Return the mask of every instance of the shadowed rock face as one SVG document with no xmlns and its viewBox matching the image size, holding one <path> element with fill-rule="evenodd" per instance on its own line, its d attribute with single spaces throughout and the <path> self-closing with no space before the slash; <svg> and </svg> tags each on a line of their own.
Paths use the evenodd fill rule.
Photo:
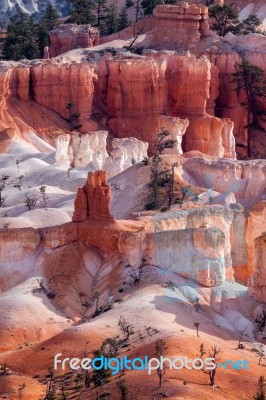
<svg viewBox="0 0 266 400">
<path fill-rule="evenodd" d="M 249 288 L 249 292 L 255 299 L 259 301 L 266 302 L 266 231 L 261 236 L 257 237 L 254 241 L 254 266 L 255 270 L 248 283 Z"/>
<path fill-rule="evenodd" d="M 114 221 L 114 218 L 110 211 L 111 191 L 109 186 L 107 183 L 107 173 L 104 171 L 96 171 L 88 174 L 88 178 L 83 188 L 78 189 L 77 196 L 75 202 L 75 209 L 73 217 L 73 222 L 82 222 L 88 218 L 98 220 L 105 220 Z"/>
</svg>

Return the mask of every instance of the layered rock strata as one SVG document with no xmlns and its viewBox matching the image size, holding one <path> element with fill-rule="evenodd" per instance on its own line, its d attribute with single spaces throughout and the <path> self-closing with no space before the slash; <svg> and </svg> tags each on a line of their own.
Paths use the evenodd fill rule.
<svg viewBox="0 0 266 400">
<path fill-rule="evenodd" d="M 266 231 L 261 236 L 257 237 L 254 241 L 255 256 L 254 259 L 254 272 L 251 277 L 248 283 L 249 287 L 249 293 L 257 300 L 262 302 L 266 302 Z"/>
<path fill-rule="evenodd" d="M 95 46 L 99 43 L 99 30 L 89 25 L 63 24 L 53 29 L 49 34 L 51 44 L 47 53 L 47 57 L 55 57 L 59 55 L 78 48 L 89 48 Z"/>
<path fill-rule="evenodd" d="M 91 219 L 109 221 L 114 221 L 114 218 L 110 211 L 111 191 L 109 186 L 107 183 L 107 173 L 103 171 L 96 171 L 88 174 L 88 178 L 83 188 L 79 188 L 77 194 L 75 201 L 75 210 L 73 216 L 73 222 L 80 222 L 84 221 L 89 218 Z"/>
<path fill-rule="evenodd" d="M 209 27 L 207 22 L 208 12 L 208 8 L 201 5 L 189 5 L 185 1 L 182 5 L 174 6 L 158 5 L 155 10 L 156 28 L 150 33 L 149 44 L 152 48 L 158 49 L 181 50 L 187 50 L 195 45 L 200 40 L 201 36 L 207 36 L 209 34 Z"/>
</svg>

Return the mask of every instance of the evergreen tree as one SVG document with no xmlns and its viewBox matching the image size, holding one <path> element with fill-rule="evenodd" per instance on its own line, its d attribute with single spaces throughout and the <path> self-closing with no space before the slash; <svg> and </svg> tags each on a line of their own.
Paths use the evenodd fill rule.
<svg viewBox="0 0 266 400">
<path fill-rule="evenodd" d="M 56 10 L 51 4 L 50 1 L 40 21 L 36 26 L 37 30 L 38 43 L 39 51 L 42 58 L 43 56 L 44 48 L 45 46 L 49 46 L 50 42 L 49 37 L 49 32 L 56 26 L 56 22 L 59 17 L 59 15 Z"/>
<path fill-rule="evenodd" d="M 162 0 L 142 0 L 141 3 L 142 9 L 143 7 L 144 15 L 152 15 L 153 13 L 154 8 L 158 5 L 164 4 L 164 1 Z"/>
<path fill-rule="evenodd" d="M 120 30 L 124 29 L 130 25 L 130 23 L 126 9 L 127 8 L 123 8 L 120 14 L 119 13 L 118 24 L 118 30 Z"/>
<path fill-rule="evenodd" d="M 223 36 L 229 31 L 234 30 L 237 23 L 238 24 L 239 23 L 238 18 L 238 14 L 234 7 L 228 4 L 223 4 L 225 5 L 214 5 L 209 7 L 209 16 L 214 18 L 217 22 L 213 25 L 213 29 L 217 31 L 218 35 Z"/>
<path fill-rule="evenodd" d="M 135 10 L 135 21 L 136 23 L 139 19 L 140 18 L 142 17 L 142 13 L 141 0 L 136 0 L 135 7 L 136 5 Z"/>
<path fill-rule="evenodd" d="M 114 33 L 117 32 L 118 28 L 118 16 L 114 2 L 113 3 L 108 10 L 106 15 L 104 31 L 105 35 L 109 35 Z"/>
<path fill-rule="evenodd" d="M 95 9 L 96 5 L 94 1 L 92 0 L 70 0 L 71 6 L 71 11 L 70 16 L 67 20 L 66 23 L 87 24 L 93 24 L 95 21 Z"/>
<path fill-rule="evenodd" d="M 92 373 L 91 379 L 93 383 L 96 387 L 101 386 L 102 386 L 107 383 L 111 375 L 110 370 L 108 369 L 104 369 L 104 366 L 103 368 L 95 370 L 95 368 Z M 104 355 L 100 349 L 98 349 L 94 351 L 94 358 L 99 358 L 103 356 L 105 356 Z M 99 368 L 101 364 L 101 361 L 96 361 L 95 363 L 96 367 L 98 367 Z"/>
<path fill-rule="evenodd" d="M 58 14 L 56 9 L 54 8 L 50 2 L 49 2 L 42 18 L 41 19 L 41 23 L 42 23 L 47 27 L 48 31 L 50 31 L 55 27 L 56 21 L 59 17 L 59 14 Z"/>
<path fill-rule="evenodd" d="M 102 30 L 103 24 L 108 10 L 107 5 L 107 0 L 95 0 L 96 9 L 97 21 L 97 27 Z"/>
<path fill-rule="evenodd" d="M 244 29 L 243 34 L 254 33 L 256 32 L 258 27 L 261 23 L 260 19 L 255 15 L 251 15 L 243 21 Z"/>
<path fill-rule="evenodd" d="M 125 5 L 126 3 L 126 8 L 129 8 L 133 6 L 134 5 L 134 1 L 132 0 L 126 0 Z"/>
<path fill-rule="evenodd" d="M 259 125 L 257 118 L 259 114 L 264 114 L 265 111 L 259 109 L 258 98 L 261 97 L 266 97 L 266 81 L 264 78 L 264 70 L 257 66 L 251 64 L 247 61 L 244 60 L 241 64 L 238 65 L 238 71 L 232 74 L 232 82 L 236 83 L 236 89 L 238 92 L 243 91 L 245 95 L 245 102 L 242 104 L 245 105 L 247 109 L 247 126 L 248 157 L 251 157 L 251 150 L 252 128 L 257 127 L 261 128 Z"/>
<path fill-rule="evenodd" d="M 49 34 L 49 30 L 46 24 L 42 22 L 41 22 L 37 24 L 36 23 L 37 33 L 37 40 L 40 56 L 41 57 L 43 57 L 45 47 L 50 45 Z"/>
<path fill-rule="evenodd" d="M 180 2 L 178 1 L 180 0 L 164 0 L 164 3 L 170 5 L 174 5 Z"/>
<path fill-rule="evenodd" d="M 10 17 L 10 23 L 7 30 L 7 36 L 4 41 L 3 48 L 3 53 L 4 59 L 9 60 L 15 60 L 15 61 L 26 58 L 31 59 L 40 58 L 40 53 L 38 43 L 38 36 L 37 32 L 38 28 L 38 24 L 36 24 L 30 16 L 23 12 L 19 9 L 17 13 L 14 16 Z"/>
<path fill-rule="evenodd" d="M 255 400 L 266 400 L 265 385 L 265 381 L 264 376 L 260 376 L 259 381 L 258 379 L 257 391 L 256 395 L 252 398 Z"/>
</svg>

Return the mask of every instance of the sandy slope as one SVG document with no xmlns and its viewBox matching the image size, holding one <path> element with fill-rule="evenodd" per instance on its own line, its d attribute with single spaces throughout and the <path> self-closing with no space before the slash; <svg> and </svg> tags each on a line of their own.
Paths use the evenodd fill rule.
<svg viewBox="0 0 266 400">
<path fill-rule="evenodd" d="M 245 359 L 250 362 L 250 371 L 225 371 L 221 369 L 217 373 L 217 382 L 218 388 L 213 391 L 208 385 L 208 377 L 199 371 L 190 372 L 186 370 L 176 371 L 167 370 L 163 389 L 157 390 L 157 378 L 155 373 L 148 379 L 142 371 L 126 372 L 125 377 L 134 399 L 150 399 L 152 394 L 168 391 L 171 399 L 194 399 L 199 398 L 204 399 L 250 399 L 254 393 L 257 377 L 264 372 L 264 366 L 258 367 L 256 356 L 250 350 L 257 345 L 244 339 L 246 350 L 235 350 L 239 336 L 236 332 L 229 330 L 230 322 L 224 318 L 227 328 L 222 328 L 220 323 L 222 316 L 214 323 L 214 311 L 208 302 L 211 289 L 196 288 L 192 289 L 185 280 L 166 273 L 162 275 L 160 271 L 146 267 L 142 284 L 138 286 L 123 285 L 126 291 L 122 294 L 117 291 L 121 286 L 112 281 L 114 296 L 120 299 L 119 303 L 115 301 L 113 310 L 106 313 L 84 324 L 73 326 L 54 336 L 37 344 L 29 342 L 26 347 L 23 343 L 22 348 L 11 352 L 5 352 L 0 355 L 0 363 L 5 360 L 12 372 L 15 370 L 22 374 L 21 383 L 25 376 L 33 377 L 37 372 L 43 377 L 52 363 L 54 355 L 61 351 L 65 357 L 81 357 L 85 348 L 89 353 L 99 346 L 105 338 L 121 335 L 118 326 L 118 321 L 121 314 L 134 326 L 134 333 L 130 339 L 128 347 L 120 350 L 120 356 L 127 354 L 128 358 L 141 357 L 145 355 L 154 356 L 154 340 L 162 337 L 166 340 L 168 348 L 166 352 L 167 356 L 187 356 L 192 359 L 198 355 L 200 343 L 204 343 L 206 347 L 216 344 L 222 350 L 221 361 L 231 358 L 232 360 Z M 237 300 L 227 298 L 221 302 L 224 309 L 235 309 L 235 313 L 241 311 L 246 313 L 245 306 L 246 302 L 252 303 L 246 296 L 244 287 L 238 285 L 226 286 L 214 289 L 229 293 L 232 298 L 238 293 Z M 202 309 L 197 313 L 190 301 L 194 290 L 201 296 Z M 175 292 L 158 285 L 158 281 L 166 281 L 172 278 L 176 288 Z M 112 388 L 112 399 L 119 399 L 115 388 L 116 376 L 105 389 Z M 82 392 L 82 399 L 92 399 L 96 394 L 94 390 Z M 195 321 L 200 322 L 199 337 L 198 339 L 193 325 Z M 32 379 L 30 386 L 38 383 L 38 379 Z M 79 399 L 80 394 L 71 398 Z M 13 399 L 10 391 L 9 399 Z M 184 386 L 183 382 L 189 383 Z M 37 396 L 32 398 L 38 400 Z"/>
</svg>

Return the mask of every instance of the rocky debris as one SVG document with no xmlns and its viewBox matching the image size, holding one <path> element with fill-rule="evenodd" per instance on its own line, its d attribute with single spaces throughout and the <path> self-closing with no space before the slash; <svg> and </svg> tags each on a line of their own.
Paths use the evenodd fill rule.
<svg viewBox="0 0 266 400">
<path fill-rule="evenodd" d="M 107 173 L 104 171 L 96 171 L 94 172 L 88 173 L 88 177 L 86 182 L 83 188 L 78 189 L 77 198 L 76 196 L 75 202 L 73 218 L 72 218 L 74 222 L 81 222 L 90 219 L 113 222 L 114 218 L 110 211 L 111 192 L 110 187 L 107 183 Z"/>
<path fill-rule="evenodd" d="M 99 30 L 89 25 L 63 24 L 53 29 L 49 34 L 51 44 L 49 48 L 49 57 L 55 57 L 59 55 L 78 48 L 89 48 L 98 45 L 99 41 Z"/>
<path fill-rule="evenodd" d="M 266 232 L 263 232 L 263 234 L 254 240 L 254 271 L 248 283 L 249 289 L 249 293 L 258 301 L 262 302 L 266 302 Z"/>
</svg>

